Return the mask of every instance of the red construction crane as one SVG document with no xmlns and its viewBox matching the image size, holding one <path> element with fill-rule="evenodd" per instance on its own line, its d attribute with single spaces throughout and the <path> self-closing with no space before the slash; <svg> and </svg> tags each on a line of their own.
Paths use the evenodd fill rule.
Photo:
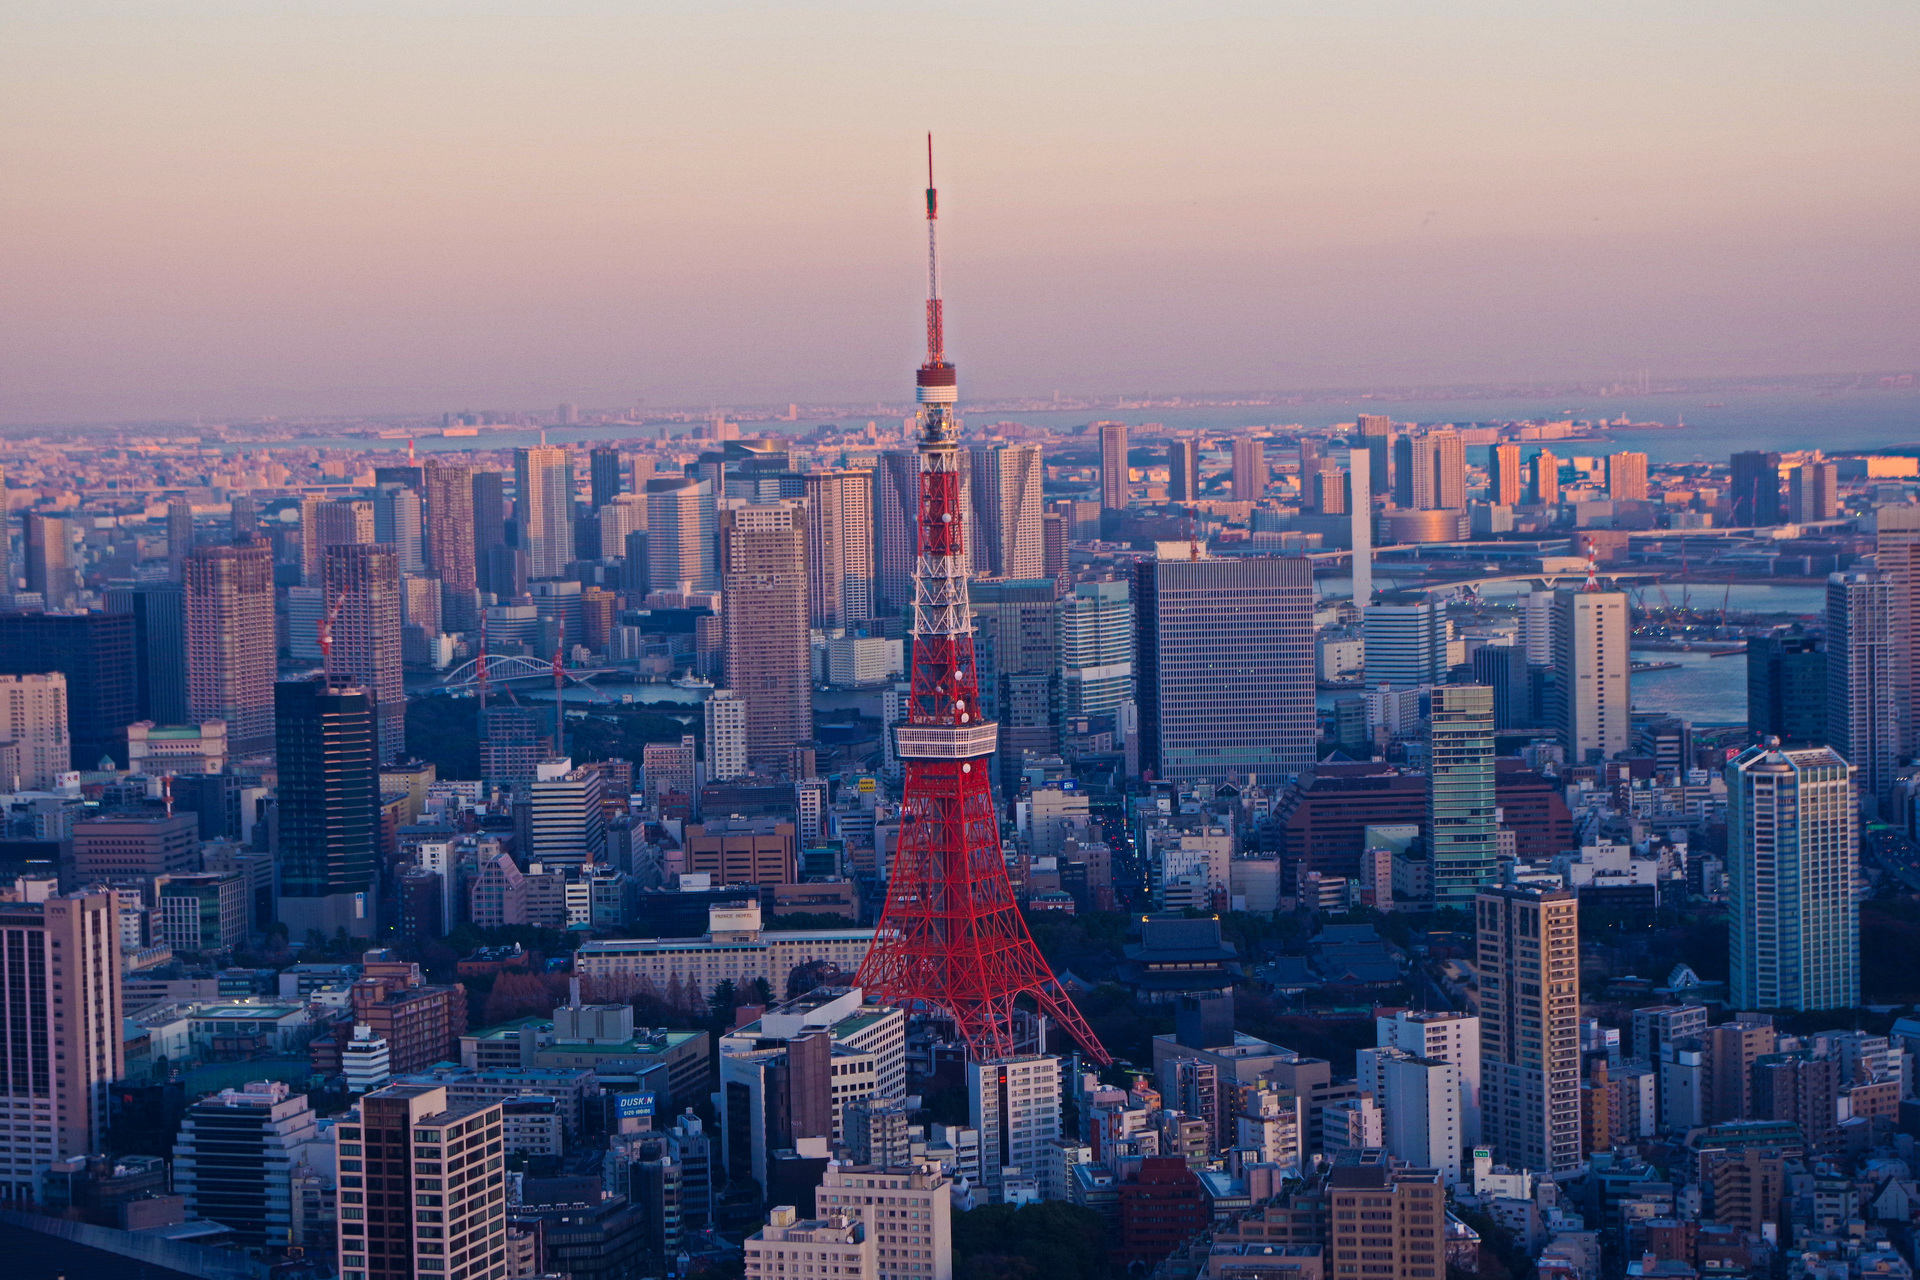
<svg viewBox="0 0 1920 1280">
<path fill-rule="evenodd" d="M 920 498 L 908 718 L 894 732 L 905 773 L 900 832 L 881 921 L 855 981 L 876 1000 L 949 1016 L 975 1060 L 1019 1053 L 1013 1015 L 1022 995 L 1071 1034 L 1087 1056 L 1103 1065 L 1111 1060 L 1037 949 L 1017 904 L 1002 852 L 988 764 L 998 744 L 997 724 L 981 718 L 965 563 L 965 511 L 961 502 L 956 371 L 945 355 L 935 227 L 938 211 L 929 134 L 927 359 L 918 371 Z"/>
</svg>

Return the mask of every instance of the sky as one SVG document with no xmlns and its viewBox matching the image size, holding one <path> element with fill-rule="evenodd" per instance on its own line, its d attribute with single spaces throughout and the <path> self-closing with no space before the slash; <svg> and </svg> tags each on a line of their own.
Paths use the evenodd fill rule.
<svg viewBox="0 0 1920 1280">
<path fill-rule="evenodd" d="M 935 133 L 950 350 L 966 397 L 1283 389 L 1913 369 L 1920 357 L 1920 6 L 1897 2 L 1364 0 L 729 3 L 724 0 L 6 0 L 0 37 L 0 422 L 17 424 L 530 408 L 905 400 L 922 349 L 924 132 Z"/>
</svg>

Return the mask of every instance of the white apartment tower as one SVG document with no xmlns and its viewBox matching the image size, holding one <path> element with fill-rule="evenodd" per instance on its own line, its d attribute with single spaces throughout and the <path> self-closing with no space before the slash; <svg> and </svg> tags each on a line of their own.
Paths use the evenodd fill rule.
<svg viewBox="0 0 1920 1280">
<path fill-rule="evenodd" d="M 1472 1146 L 1481 1142 L 1481 1048 L 1480 1019 L 1471 1015 L 1448 1011 L 1432 1012 L 1403 1010 L 1390 1017 L 1376 1017 L 1377 1045 L 1397 1049 L 1417 1057 L 1452 1063 L 1458 1069 L 1461 1098 L 1460 1114 L 1463 1145 Z"/>
<path fill-rule="evenodd" d="M 743 777 L 748 771 L 747 738 L 747 704 L 745 699 L 731 689 L 715 690 L 706 701 L 704 710 L 706 734 L 707 778 L 712 781 L 723 781 Z"/>
<path fill-rule="evenodd" d="M 1460 1107 L 1460 1073 L 1453 1063 L 1417 1056 L 1395 1048 L 1361 1049 L 1357 1056 L 1358 1083 L 1363 1094 L 1371 1094 L 1382 1112 L 1383 1145 L 1392 1156 L 1416 1167 L 1438 1169 L 1447 1185 L 1458 1183 L 1461 1174 L 1462 1138 Z"/>
<path fill-rule="evenodd" d="M 877 1249 L 874 1280 L 953 1280 L 951 1232 L 952 1195 L 950 1182 L 942 1173 L 913 1168 L 832 1163 L 828 1164 L 824 1179 L 815 1192 L 815 1213 L 822 1217 L 843 1216 L 860 1220 Z"/>
<path fill-rule="evenodd" d="M 1852 893 L 1857 856 L 1857 820 L 1850 764 L 1830 747 L 1782 750 L 1777 739 L 1752 747 L 1727 765 L 1731 992 L 1736 1008 L 1820 1010 L 1855 1007 L 1859 1001 L 1858 909 Z"/>
<path fill-rule="evenodd" d="M 0 751 L 0 761 L 13 757 L 0 784 L 12 790 L 51 790 L 57 775 L 68 771 L 71 763 L 71 745 L 68 738 L 67 685 L 65 674 L 55 673 L 0 676 L 0 734 L 10 741 L 12 752 Z"/>
<path fill-rule="evenodd" d="M 1560 738 L 1570 764 L 1585 764 L 1595 755 L 1606 761 L 1628 747 L 1630 736 L 1629 697 L 1629 628 L 1627 600 L 1623 593 L 1589 590 L 1556 592 L 1553 634 L 1556 703 Z"/>
</svg>

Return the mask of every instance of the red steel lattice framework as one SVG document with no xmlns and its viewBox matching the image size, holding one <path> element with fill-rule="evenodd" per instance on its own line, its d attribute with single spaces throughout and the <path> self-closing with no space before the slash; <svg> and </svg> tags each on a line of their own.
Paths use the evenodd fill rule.
<svg viewBox="0 0 1920 1280">
<path fill-rule="evenodd" d="M 960 498 L 956 370 L 945 356 L 935 234 L 937 211 L 929 139 L 927 359 L 918 371 L 920 488 L 910 695 L 907 721 L 895 731 L 905 774 L 901 828 L 882 919 L 855 981 L 879 1000 L 947 1014 L 976 1060 L 1016 1054 L 1013 1018 L 1016 1000 L 1024 994 L 1070 1033 L 1088 1056 L 1103 1064 L 1111 1061 L 1034 944 L 1016 902 L 1003 857 L 988 761 L 997 744 L 997 725 L 980 717 L 973 634 L 964 566 L 965 524 Z"/>
</svg>

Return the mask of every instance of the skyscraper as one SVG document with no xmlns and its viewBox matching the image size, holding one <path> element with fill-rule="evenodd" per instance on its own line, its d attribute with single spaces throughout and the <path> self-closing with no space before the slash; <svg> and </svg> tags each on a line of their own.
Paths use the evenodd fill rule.
<svg viewBox="0 0 1920 1280">
<path fill-rule="evenodd" d="M 1543 449 L 1529 461 L 1529 482 L 1527 488 L 1527 505 L 1554 506 L 1559 503 L 1559 459 L 1547 449 Z"/>
<path fill-rule="evenodd" d="M 376 541 L 374 505 L 369 500 L 308 498 L 301 501 L 303 583 L 309 586 L 323 585 L 325 553 L 327 548 L 335 545 L 370 544 Z"/>
<path fill-rule="evenodd" d="M 55 897 L 39 903 L 0 902 L 0 1042 L 8 1068 L 5 1088 L 0 1090 L 0 1203 L 22 1208 L 37 1199 L 36 1179 L 52 1162 L 105 1150 L 111 1084 L 124 1075 L 120 935 L 115 895 L 103 892 Z"/>
<path fill-rule="evenodd" d="M 1041 522 L 1043 507 L 1042 483 L 1044 472 L 1041 449 L 1038 445 L 1006 445 L 970 450 L 972 498 L 974 521 L 971 538 L 973 571 L 1013 579 L 1030 579 L 1045 576 Z"/>
<path fill-rule="evenodd" d="M 166 510 L 166 522 L 169 564 L 173 578 L 178 581 L 182 573 L 185 559 L 195 544 L 194 515 L 191 503 L 186 501 L 169 501 Z"/>
<path fill-rule="evenodd" d="M 328 687 L 322 679 L 283 682 L 274 687 L 278 777 L 277 857 L 281 879 L 279 918 L 294 939 L 303 939 L 311 929 L 330 939 L 342 927 L 353 937 L 373 937 L 376 930 L 374 893 L 380 793 L 378 774 L 375 704 L 368 690 L 351 686 Z"/>
<path fill-rule="evenodd" d="M 502 472 L 475 469 L 471 481 L 471 526 L 476 580 L 481 591 L 501 595 L 513 595 L 511 591 L 501 592 L 488 575 L 495 550 L 507 547 L 507 516 Z M 457 536 L 458 496 L 448 495 L 441 507 L 449 516 L 448 536 Z M 436 557 L 432 562 L 444 581 L 450 580 L 448 572 Z M 429 519 L 433 522 L 434 497 L 429 489 Z M 449 475 L 448 483 L 457 482 Z M 457 554 L 449 549 L 448 556 Z"/>
<path fill-rule="evenodd" d="M 337 683 L 358 686 L 372 694 L 376 710 L 379 764 L 404 758 L 406 697 L 402 674 L 400 581 L 394 549 L 386 544 L 336 546 L 328 548 L 324 564 L 325 596 L 330 611 L 338 608 L 332 626 L 332 656 L 327 668 L 329 677 Z"/>
<path fill-rule="evenodd" d="M 1827 590 L 1827 713 L 1826 742 L 1851 763 L 1862 800 L 1874 811 L 1889 798 L 1900 753 L 1911 732 L 1908 676 L 1901 663 L 1901 599 L 1895 582 L 1886 574 L 1850 572 L 1829 575 Z"/>
<path fill-rule="evenodd" d="M 1857 829 L 1852 766 L 1831 748 L 1781 749 L 1777 741 L 1752 746 L 1727 765 L 1731 997 L 1736 1008 L 1809 1010 L 1855 1008 L 1860 998 L 1858 916 L 1853 890 L 1857 859 Z"/>
<path fill-rule="evenodd" d="M 1576 895 L 1570 890 L 1507 887 L 1483 889 L 1476 898 L 1477 958 L 1481 995 L 1482 1132 L 1496 1159 L 1514 1167 L 1552 1174 L 1570 1173 L 1581 1165 L 1579 1062 L 1579 933 Z"/>
<path fill-rule="evenodd" d="M 1392 446 L 1393 440 L 1392 419 L 1386 415 L 1359 414 L 1356 423 L 1356 442 L 1369 452 L 1371 493 L 1376 496 L 1392 493 Z"/>
<path fill-rule="evenodd" d="M 1644 501 L 1648 498 L 1647 454 L 1623 451 L 1608 455 L 1605 461 L 1608 498 L 1613 501 Z"/>
<path fill-rule="evenodd" d="M 1103 509 L 1124 510 L 1129 502 L 1128 429 L 1124 422 L 1103 422 L 1098 425 L 1101 462 L 1101 497 Z"/>
<path fill-rule="evenodd" d="M 810 638 L 808 622 L 807 548 L 802 513 L 793 505 L 744 507 L 731 510 L 723 538 L 726 560 L 723 620 L 726 645 L 726 684 L 747 702 L 747 756 L 757 770 L 783 767 L 793 747 L 812 739 Z"/>
<path fill-rule="evenodd" d="M 95 770 L 104 757 L 124 765 L 127 760 L 126 726 L 138 718 L 133 618 L 123 614 L 90 612 L 63 614 L 0 613 L 0 673 L 20 676 L 56 672 L 66 677 L 67 740 L 72 752 L 70 769 Z"/>
<path fill-rule="evenodd" d="M 919 455 L 913 450 L 883 451 L 873 474 L 875 526 L 875 567 L 878 610 L 888 614 L 901 614 L 910 608 L 913 597 L 913 579 L 917 550 Z"/>
<path fill-rule="evenodd" d="M 1137 561 L 1134 591 L 1137 680 L 1143 767 L 1171 779 L 1248 777 L 1279 779 L 1313 762 L 1315 733 L 1311 567 L 1304 558 L 1247 557 L 1230 559 L 1158 559 Z"/>
<path fill-rule="evenodd" d="M 24 516 L 26 589 L 29 593 L 39 593 L 46 610 L 61 610 L 73 607 L 78 591 L 78 577 L 73 548 L 73 531 L 71 522 L 64 518 L 29 512 Z"/>
<path fill-rule="evenodd" d="M 1488 471 L 1489 477 L 1488 502 L 1498 505 L 1512 506 L 1521 504 L 1524 493 L 1524 479 L 1522 469 L 1520 445 L 1515 444 L 1497 444 L 1490 447 Z"/>
<path fill-rule="evenodd" d="M 1464 445 L 1458 432 L 1448 428 L 1433 431 L 1420 438 L 1402 437 L 1402 442 L 1412 441 L 1413 466 L 1410 478 L 1410 507 L 1420 510 L 1464 510 L 1466 506 L 1465 461 Z"/>
<path fill-rule="evenodd" d="M 623 491 L 623 458 L 619 449 L 608 446 L 599 446 L 590 450 L 589 461 L 590 504 L 595 509 L 605 506 Z"/>
<path fill-rule="evenodd" d="M 1900 750 L 1911 752 L 1916 749 L 1915 735 L 1920 733 L 1920 508 L 1904 505 L 1882 505 L 1874 511 L 1875 543 L 1875 570 L 1888 585 L 1888 599 L 1892 676 L 1899 711 Z M 1838 739 L 1826 738 L 1863 772 L 1866 762 L 1856 758 Z"/>
<path fill-rule="evenodd" d="M 1759 451 L 1746 451 L 1733 454 L 1730 460 L 1730 495 L 1733 527 L 1769 526 L 1783 523 L 1780 488 L 1779 453 Z"/>
<path fill-rule="evenodd" d="M 451 1280 L 499 1280 L 506 1275 L 506 1187 L 485 1173 L 503 1140 L 503 1110 L 501 1102 L 450 1103 L 445 1085 L 391 1085 L 365 1095 L 335 1129 L 340 1156 L 371 1169 L 377 1162 L 389 1171 L 384 1193 L 373 1175 L 343 1166 L 339 1181 L 338 1253 L 342 1280 L 408 1280 L 427 1275 L 445 1275 Z"/>
<path fill-rule="evenodd" d="M 1199 466 L 1197 442 L 1191 439 L 1169 441 L 1169 481 L 1166 495 L 1170 502 L 1185 502 L 1197 500 L 1199 494 Z"/>
<path fill-rule="evenodd" d="M 874 616 L 874 522 L 872 508 L 874 478 L 871 472 L 848 470 L 808 473 L 804 479 L 807 507 L 809 574 L 809 607 L 812 626 L 822 628 L 849 627 Z"/>
<path fill-rule="evenodd" d="M 402 574 L 420 574 L 425 570 L 423 504 L 419 488 L 388 482 L 377 487 L 373 496 L 375 542 L 392 546 L 399 570 Z"/>
<path fill-rule="evenodd" d="M 1058 753 L 1060 727 L 1056 589 L 1052 578 L 990 579 L 975 583 L 969 593 L 976 616 L 975 646 L 981 717 L 999 723 L 1000 782 L 1010 792 L 1016 788 L 1026 754 L 1042 757 Z"/>
<path fill-rule="evenodd" d="M 1427 598 L 1410 599 L 1402 597 L 1365 605 L 1362 612 L 1365 676 L 1369 689 L 1389 685 L 1400 688 L 1437 684 L 1445 678 L 1448 626 L 1444 607 Z"/>
<path fill-rule="evenodd" d="M 671 590 L 684 583 L 696 590 L 714 591 L 721 586 L 714 550 L 715 518 L 713 491 L 709 482 L 685 476 L 652 479 L 647 483 L 649 580 L 654 590 Z"/>
<path fill-rule="evenodd" d="M 1795 523 L 1833 520 L 1841 516 L 1837 486 L 1837 465 L 1831 461 L 1817 460 L 1794 468 L 1788 476 L 1788 518 Z"/>
<path fill-rule="evenodd" d="M 187 677 L 185 643 L 185 608 L 183 588 L 177 583 L 141 583 L 110 587 L 104 601 L 107 612 L 132 616 L 136 707 L 135 718 L 154 721 L 157 725 L 179 725 L 187 723 Z"/>
<path fill-rule="evenodd" d="M 1071 593 L 1058 600 L 1058 654 L 1062 680 L 1061 707 L 1063 716 L 1111 715 L 1133 695 L 1133 647 L 1134 623 L 1129 583 L 1123 580 L 1075 583 Z"/>
<path fill-rule="evenodd" d="M 1481 1038 L 1479 1017 L 1448 1011 L 1433 1012 L 1401 1010 L 1392 1016 L 1376 1016 L 1376 1041 L 1379 1046 L 1397 1048 L 1418 1057 L 1450 1062 L 1458 1069 L 1461 1092 L 1461 1126 L 1463 1143 L 1470 1146 L 1481 1142 Z"/>
<path fill-rule="evenodd" d="M 1232 496 L 1235 501 L 1259 501 L 1265 494 L 1270 479 L 1265 454 L 1265 440 L 1253 437 L 1235 437 L 1232 446 Z"/>
<path fill-rule="evenodd" d="M 529 579 L 559 578 L 574 558 L 574 524 L 573 473 L 570 451 L 562 447 L 541 445 L 515 449 L 515 518 L 520 534 L 520 547 L 527 552 Z"/>
<path fill-rule="evenodd" d="M 184 576 L 188 721 L 222 720 L 227 723 L 230 751 L 237 758 L 274 751 L 275 624 L 271 552 L 265 540 L 257 537 L 244 544 L 197 547 L 187 560 Z"/>
<path fill-rule="evenodd" d="M 1441 685 L 1432 690 L 1427 805 L 1427 838 L 1435 905 L 1464 907 L 1481 887 L 1498 879 L 1493 697 L 1491 689 L 1478 685 Z"/>
<path fill-rule="evenodd" d="M 1749 732 L 1757 741 L 1776 736 L 1789 746 L 1820 744 L 1826 742 L 1828 685 L 1826 652 L 1819 641 L 1807 634 L 1749 638 L 1746 655 Z"/>
<path fill-rule="evenodd" d="M 1593 759 L 1608 760 L 1627 748 L 1630 736 L 1629 675 L 1629 626 L 1626 596 L 1616 591 L 1556 591 L 1553 629 L 1556 718 L 1560 739 L 1569 763 L 1586 763 Z"/>
</svg>

